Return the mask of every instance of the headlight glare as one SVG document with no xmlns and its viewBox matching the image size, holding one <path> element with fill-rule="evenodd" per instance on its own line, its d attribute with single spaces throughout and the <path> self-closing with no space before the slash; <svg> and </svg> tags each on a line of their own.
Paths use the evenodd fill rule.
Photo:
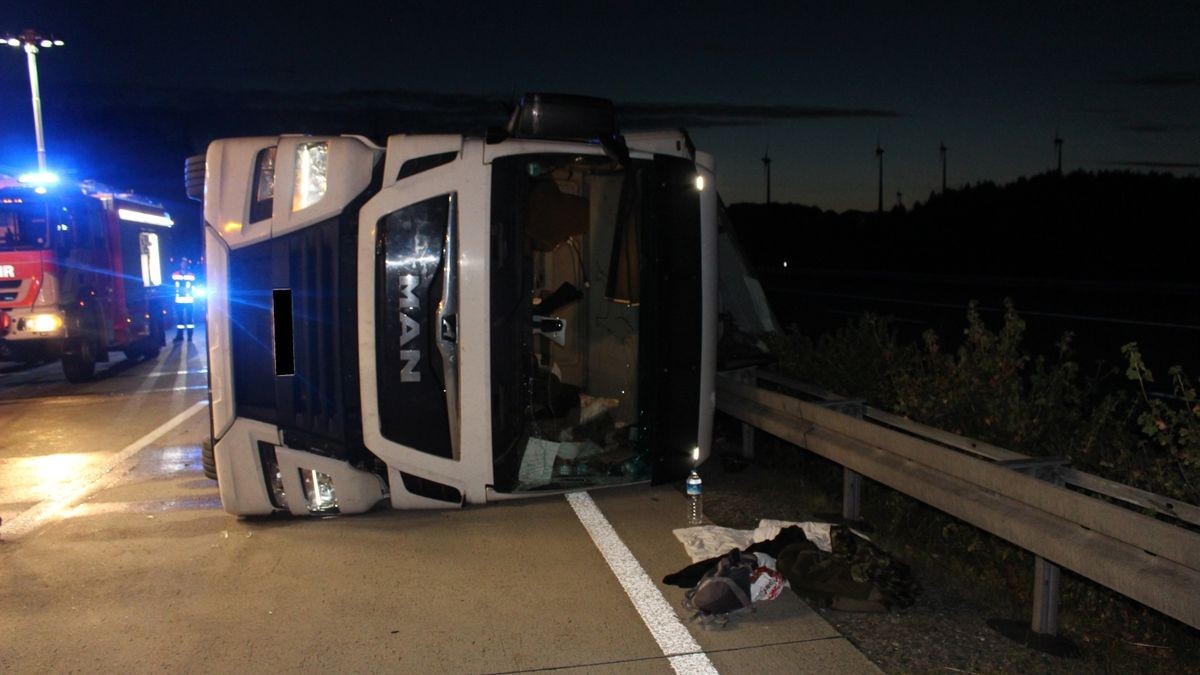
<svg viewBox="0 0 1200 675">
<path fill-rule="evenodd" d="M 26 329 L 35 332 L 53 332 L 61 328 L 63 324 L 62 318 L 55 314 L 38 314 L 33 315 L 26 319 Z"/>
<path fill-rule="evenodd" d="M 315 204 L 324 196 L 328 186 L 327 178 L 329 142 L 306 142 L 297 146 L 295 155 L 294 188 L 292 210 L 294 212 Z"/>
</svg>

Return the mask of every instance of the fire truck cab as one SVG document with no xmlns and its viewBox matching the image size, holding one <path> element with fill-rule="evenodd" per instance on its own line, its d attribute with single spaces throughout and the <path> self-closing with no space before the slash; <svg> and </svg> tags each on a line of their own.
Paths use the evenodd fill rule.
<svg viewBox="0 0 1200 675">
<path fill-rule="evenodd" d="M 109 350 L 123 350 L 129 358 L 154 357 L 163 343 L 163 320 L 171 289 L 164 285 L 162 265 L 172 220 L 160 205 L 133 195 L 117 193 L 92 183 L 69 185 L 11 185 L 0 189 L 0 314 L 0 358 L 30 361 L 61 359 L 66 378 L 74 383 L 92 378 L 96 362 L 107 362 Z"/>
</svg>

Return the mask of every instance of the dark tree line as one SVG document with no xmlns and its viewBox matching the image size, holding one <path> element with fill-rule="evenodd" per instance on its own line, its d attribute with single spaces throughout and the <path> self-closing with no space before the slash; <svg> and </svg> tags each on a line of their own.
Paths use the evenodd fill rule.
<svg viewBox="0 0 1200 675">
<path fill-rule="evenodd" d="M 897 208 L 883 214 L 849 211 L 840 213 L 794 204 L 733 204 L 729 212 L 744 246 L 762 269 L 780 270 L 783 260 L 802 267 L 1050 278 L 1190 282 L 1200 279 L 1197 269 L 1200 253 L 1193 244 L 1200 229 L 1200 178 L 1123 171 L 1075 172 L 1066 175 L 1042 174 L 1001 185 L 986 182 L 933 195 L 909 209 Z"/>
</svg>

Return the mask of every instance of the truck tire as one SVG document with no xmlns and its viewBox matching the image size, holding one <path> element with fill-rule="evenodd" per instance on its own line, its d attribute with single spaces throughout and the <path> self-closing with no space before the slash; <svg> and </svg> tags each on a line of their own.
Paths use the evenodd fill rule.
<svg viewBox="0 0 1200 675">
<path fill-rule="evenodd" d="M 150 334 L 141 344 L 141 354 L 148 360 L 154 360 L 159 354 L 162 347 L 165 343 L 165 331 L 163 328 L 161 320 L 153 322 Z"/>
<path fill-rule="evenodd" d="M 207 439 L 202 442 L 201 451 L 201 455 L 203 470 L 206 477 L 217 481 L 217 476 L 212 439 Z"/>
<path fill-rule="evenodd" d="M 158 356 L 162 347 L 165 343 L 165 333 L 157 304 L 152 304 L 148 316 L 151 317 L 148 323 L 148 334 L 129 343 L 122 351 L 128 361 L 136 361 L 140 359 L 152 360 Z"/>
<path fill-rule="evenodd" d="M 72 383 L 80 383 L 88 381 L 94 376 L 96 360 L 96 349 L 94 341 L 90 339 L 81 339 L 70 353 L 62 357 L 62 368 L 67 380 Z"/>
</svg>

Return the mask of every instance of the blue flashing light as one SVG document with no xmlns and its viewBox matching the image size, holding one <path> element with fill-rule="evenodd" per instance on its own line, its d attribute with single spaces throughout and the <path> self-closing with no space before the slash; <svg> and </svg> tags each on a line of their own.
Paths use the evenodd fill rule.
<svg viewBox="0 0 1200 675">
<path fill-rule="evenodd" d="M 60 181 L 58 175 L 52 172 L 46 171 L 41 171 L 37 172 L 32 172 L 23 174 L 18 177 L 18 181 L 23 184 L 41 187 L 57 184 Z"/>
</svg>

